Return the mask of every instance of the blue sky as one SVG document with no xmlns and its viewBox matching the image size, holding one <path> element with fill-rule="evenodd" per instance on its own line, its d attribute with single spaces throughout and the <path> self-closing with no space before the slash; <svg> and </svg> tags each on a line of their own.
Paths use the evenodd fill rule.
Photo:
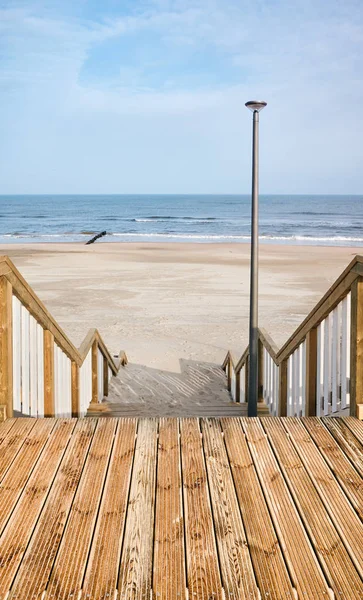
<svg viewBox="0 0 363 600">
<path fill-rule="evenodd" d="M 250 192 L 251 115 L 243 105 L 248 99 L 261 98 L 269 103 L 261 115 L 261 193 L 363 193 L 363 0 L 154 0 L 108 0 L 0 1 L 0 193 L 246 193 Z"/>
</svg>

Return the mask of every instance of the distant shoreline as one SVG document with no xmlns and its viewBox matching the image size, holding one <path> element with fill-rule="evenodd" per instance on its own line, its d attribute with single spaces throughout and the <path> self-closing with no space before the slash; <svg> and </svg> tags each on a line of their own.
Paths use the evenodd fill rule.
<svg viewBox="0 0 363 600">
<path fill-rule="evenodd" d="M 210 245 L 234 244 L 240 246 L 250 245 L 250 238 L 246 236 L 242 239 L 238 239 L 232 235 L 230 238 L 223 236 L 205 236 L 203 239 L 199 236 L 191 236 L 187 237 L 178 235 L 162 236 L 145 235 L 137 236 L 128 236 L 124 234 L 107 234 L 103 238 L 96 241 L 97 245 L 101 245 L 110 244 L 115 245 L 120 244 L 124 245 L 131 244 L 161 244 Z M 322 238 L 306 239 L 301 237 L 294 239 L 279 237 L 275 237 L 267 238 L 263 236 L 259 236 L 259 245 L 270 246 L 307 247 L 318 247 L 327 248 L 331 247 L 342 248 L 359 247 L 363 250 L 363 238 Z M 85 243 L 100 231 L 96 230 L 82 235 L 82 239 L 61 239 L 65 237 L 61 234 L 55 234 L 51 236 L 43 236 L 45 241 L 41 241 L 34 235 L 34 241 L 30 241 L 22 236 L 12 236 L 8 235 L 0 237 L 8 237 L 9 241 L 0 240 L 0 245 L 10 247 L 21 245 L 21 246 L 54 245 L 58 244 L 71 245 L 76 244 L 80 246 L 87 244 Z M 127 239 L 117 239 L 123 237 Z M 113 237 L 116 239 L 109 239 Z"/>
<path fill-rule="evenodd" d="M 109 232 L 101 243 L 216 243 L 237 243 L 241 245 L 249 245 L 251 226 L 251 195 L 216 195 L 129 195 L 89 196 L 85 195 L 31 196 L 0 197 L 0 243 L 16 244 L 21 243 L 85 242 L 101 231 Z M 363 246 L 363 196 L 319 196 L 297 195 L 283 196 L 262 194 L 260 198 L 259 229 L 261 246 L 270 244 L 326 246 Z"/>
</svg>

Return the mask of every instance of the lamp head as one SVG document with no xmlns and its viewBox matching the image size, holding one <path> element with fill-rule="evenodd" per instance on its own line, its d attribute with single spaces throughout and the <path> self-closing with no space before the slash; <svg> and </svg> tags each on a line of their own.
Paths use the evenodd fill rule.
<svg viewBox="0 0 363 600">
<path fill-rule="evenodd" d="M 253 112 L 257 111 L 258 112 L 259 112 L 268 104 L 264 101 L 260 101 L 252 100 L 254 101 L 250 101 L 246 102 L 245 106 L 248 108 Z"/>
</svg>

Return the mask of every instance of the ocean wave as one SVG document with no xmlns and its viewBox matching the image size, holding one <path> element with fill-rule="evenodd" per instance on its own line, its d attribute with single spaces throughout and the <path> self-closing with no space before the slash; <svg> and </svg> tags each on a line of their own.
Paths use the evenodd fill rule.
<svg viewBox="0 0 363 600">
<path fill-rule="evenodd" d="M 131 219 L 130 222 L 143 223 L 171 223 L 173 219 L 166 218 L 168 219 L 158 218 L 160 219 L 150 218 L 134 218 L 136 219 Z M 180 222 L 181 220 L 192 221 L 194 225 L 195 224 L 211 224 L 212 221 L 217 219 L 210 219 L 184 218 L 178 219 L 180 218 L 176 218 L 175 221 Z"/>
<path fill-rule="evenodd" d="M 109 235 L 117 237 L 157 237 L 191 239 L 229 239 L 250 240 L 250 235 L 213 235 L 191 234 L 151 233 L 123 233 L 119 232 L 117 233 L 110 233 Z M 260 235 L 259 240 L 280 241 L 306 241 L 329 242 L 363 242 L 363 237 L 334 236 L 330 237 L 325 237 L 323 236 L 319 237 L 299 235 L 282 236 L 268 235 Z"/>
<path fill-rule="evenodd" d="M 166 232 L 149 232 L 141 233 L 136 231 L 130 232 L 108 232 L 106 237 L 132 238 L 152 238 L 208 240 L 233 240 L 250 241 L 250 235 L 228 234 L 209 234 Z M 363 243 L 363 236 L 350 236 L 338 235 L 334 236 L 294 235 L 295 234 L 287 235 L 261 234 L 258 240 L 290 242 L 298 241 L 305 242 L 329 242 L 333 243 L 346 242 L 354 242 Z M 94 230 L 83 230 L 79 232 L 45 233 L 35 233 L 17 232 L 0 234 L 0 238 L 33 239 L 66 238 L 83 238 L 98 233 Z"/>
<path fill-rule="evenodd" d="M 216 217 L 202 217 L 180 216 L 168 216 L 157 215 L 153 216 L 149 216 L 140 218 L 134 218 L 129 220 L 132 222 L 159 222 L 170 221 L 174 220 L 177 221 L 181 221 L 186 220 L 184 221 L 202 222 L 206 222 L 210 223 L 210 222 L 220 220 Z"/>
</svg>

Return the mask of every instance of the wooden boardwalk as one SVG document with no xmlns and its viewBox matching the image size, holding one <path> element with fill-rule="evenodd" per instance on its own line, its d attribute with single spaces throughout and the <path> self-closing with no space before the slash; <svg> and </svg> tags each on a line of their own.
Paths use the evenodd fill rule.
<svg viewBox="0 0 363 600">
<path fill-rule="evenodd" d="M 363 423 L 349 417 L 344 419 L 246 418 L 175 418 L 145 419 L 91 417 L 86 419 L 12 419 L 0 424 L 0 600 L 58 599 L 79 600 L 297 600 L 363 599 Z"/>
</svg>

